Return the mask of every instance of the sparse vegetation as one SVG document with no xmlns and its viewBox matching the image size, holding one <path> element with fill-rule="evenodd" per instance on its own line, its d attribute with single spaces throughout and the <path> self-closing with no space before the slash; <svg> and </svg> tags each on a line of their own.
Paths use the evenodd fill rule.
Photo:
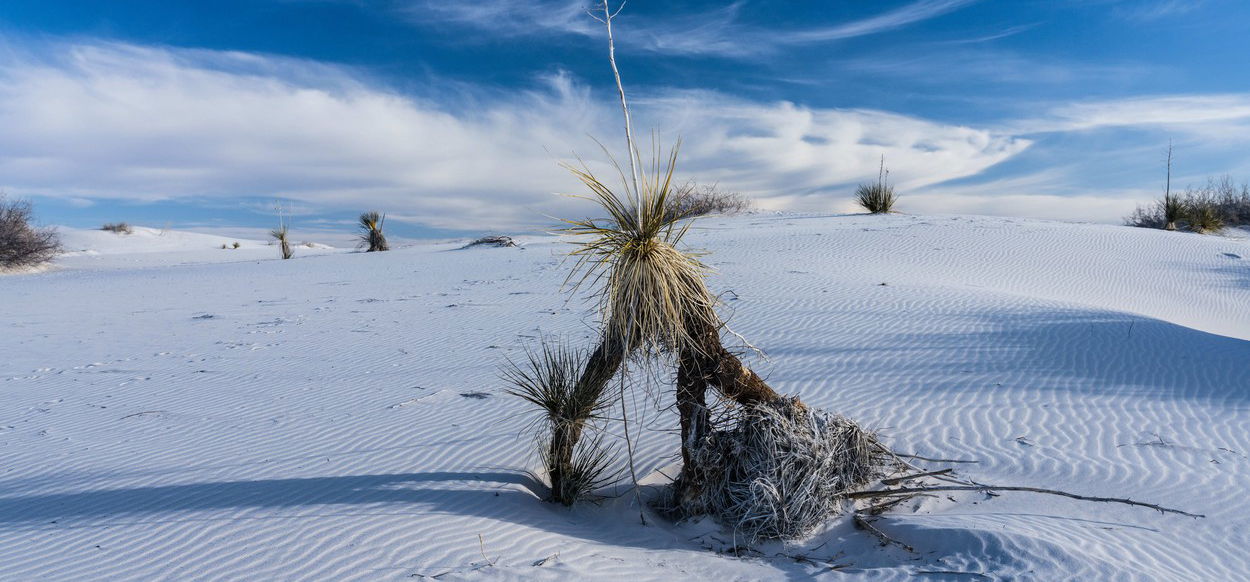
<svg viewBox="0 0 1250 582">
<path fill-rule="evenodd" d="M 237 249 L 241 247 L 241 243 L 237 241 L 236 241 L 231 244 L 233 249 Z"/>
<path fill-rule="evenodd" d="M 124 234 L 126 235 L 133 234 L 133 227 L 127 223 L 123 222 L 116 223 L 107 223 L 102 226 L 100 230 L 112 232 L 119 235 Z"/>
<path fill-rule="evenodd" d="M 389 246 L 383 232 L 383 224 L 385 220 L 385 216 L 376 211 L 369 211 L 371 212 L 362 213 L 359 218 L 360 227 L 363 232 L 359 235 L 361 240 L 359 246 L 363 248 L 367 248 L 366 252 L 372 252 L 389 251 Z"/>
<path fill-rule="evenodd" d="M 54 258 L 60 250 L 59 236 L 54 229 L 32 226 L 33 205 L 27 200 L 10 200 L 0 193 L 0 269 L 9 269 L 29 267 L 41 264 Z"/>
<path fill-rule="evenodd" d="M 723 214 L 736 214 L 751 209 L 751 202 L 740 193 L 721 191 L 717 184 L 710 184 L 698 185 L 692 182 L 684 185 L 676 190 L 669 200 L 669 212 L 680 219 L 688 218 L 718 213 Z"/>
<path fill-rule="evenodd" d="M 1164 197 L 1147 206 L 1138 206 L 1132 214 L 1125 218 L 1125 225 L 1172 230 L 1186 230 L 1198 233 L 1215 233 L 1226 227 L 1250 227 L 1250 185 L 1244 184 L 1238 187 L 1229 175 L 1211 179 L 1204 186 L 1187 188 L 1181 195 L 1165 192 Z"/>
<path fill-rule="evenodd" d="M 860 184 L 856 191 L 856 202 L 865 209 L 874 214 L 883 214 L 892 212 L 893 207 L 897 200 L 893 185 L 889 184 L 889 171 L 884 166 L 884 157 L 882 157 L 878 179 L 875 183 Z"/>
</svg>

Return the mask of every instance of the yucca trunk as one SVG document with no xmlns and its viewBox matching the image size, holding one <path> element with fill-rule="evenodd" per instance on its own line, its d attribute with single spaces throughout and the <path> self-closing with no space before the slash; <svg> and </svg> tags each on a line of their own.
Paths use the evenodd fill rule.
<svg viewBox="0 0 1250 582">
<path fill-rule="evenodd" d="M 572 487 L 567 486 L 566 481 L 569 475 L 573 474 L 572 461 L 574 452 L 577 443 L 580 439 L 585 426 L 585 420 L 569 420 L 558 423 L 552 429 L 552 433 L 548 451 L 548 476 L 550 481 L 552 499 L 566 506 L 571 506 L 577 499 Z"/>
<path fill-rule="evenodd" d="M 774 401 L 782 398 L 765 381 L 724 347 L 717 328 L 705 322 L 695 325 L 699 328 L 689 334 L 698 343 L 681 349 L 676 388 L 677 405 L 680 416 L 683 466 L 683 470 L 678 482 L 678 490 L 683 498 L 696 494 L 704 481 L 699 474 L 699 468 L 692 461 L 691 448 L 707 436 L 711 428 L 706 401 L 707 387 L 714 387 L 724 396 L 740 405 Z"/>
<path fill-rule="evenodd" d="M 280 241 L 280 247 L 282 259 L 288 259 L 292 258 L 293 254 L 291 248 L 287 239 L 283 237 Z"/>
</svg>

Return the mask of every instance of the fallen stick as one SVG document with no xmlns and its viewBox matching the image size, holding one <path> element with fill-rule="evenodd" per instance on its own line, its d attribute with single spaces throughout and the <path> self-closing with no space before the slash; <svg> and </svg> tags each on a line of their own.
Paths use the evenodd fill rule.
<svg viewBox="0 0 1250 582">
<path fill-rule="evenodd" d="M 920 473 L 885 479 L 884 478 L 881 482 L 886 485 L 895 485 L 902 482 L 913 479 L 950 474 L 954 470 L 952 469 L 948 468 L 939 470 Z"/>
<path fill-rule="evenodd" d="M 1085 501 L 1117 503 L 1154 509 L 1162 513 L 1174 513 L 1196 518 L 1205 518 L 1204 514 L 1195 514 L 1154 504 L 1134 501 L 1123 498 L 1085 496 L 1062 491 L 1032 487 L 1012 486 L 936 486 L 904 488 L 854 492 L 846 494 L 845 498 L 854 499 L 915 494 L 942 491 L 979 491 L 989 493 L 996 491 L 1012 491 L 1031 492 L 1061 496 Z"/>
<path fill-rule="evenodd" d="M 893 453 L 895 455 L 899 457 L 915 459 L 930 462 L 955 463 L 964 463 L 968 464 L 977 463 L 980 461 L 974 460 L 967 460 L 945 459 L 929 458 L 913 454 Z"/>
<path fill-rule="evenodd" d="M 885 545 L 895 544 L 901 547 L 910 553 L 915 553 L 914 548 L 890 537 L 882 531 L 874 526 L 871 522 L 857 514 L 853 516 L 855 526 L 868 532 L 876 537 Z"/>
</svg>

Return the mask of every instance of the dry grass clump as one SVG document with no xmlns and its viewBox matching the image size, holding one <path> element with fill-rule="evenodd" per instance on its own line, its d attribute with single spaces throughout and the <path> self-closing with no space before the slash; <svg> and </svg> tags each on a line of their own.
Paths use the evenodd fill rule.
<svg viewBox="0 0 1250 582">
<path fill-rule="evenodd" d="M 133 227 L 127 223 L 123 222 L 116 223 L 107 223 L 102 226 L 100 230 L 112 232 L 116 234 L 127 234 L 125 235 L 133 234 Z"/>
<path fill-rule="evenodd" d="M 359 246 L 362 248 L 367 248 L 366 252 L 372 252 L 389 251 L 389 246 L 382 230 L 385 216 L 376 211 L 369 211 L 371 212 L 362 213 L 359 218 L 360 227 L 363 232 L 359 235 L 361 240 Z"/>
<path fill-rule="evenodd" d="M 886 474 L 890 461 L 875 436 L 850 420 L 805 406 L 791 398 L 736 408 L 725 427 L 716 429 L 692 447 L 691 464 L 700 474 L 703 484 L 697 495 L 680 500 L 677 509 L 682 515 L 710 515 L 752 543 L 762 539 L 797 539 L 809 534 L 833 515 L 841 513 L 849 503 L 845 495 L 861 489 L 873 479 Z"/>
<path fill-rule="evenodd" d="M 510 361 L 503 373 L 504 380 L 513 386 L 507 392 L 535 406 L 543 415 L 543 430 L 547 436 L 541 455 L 550 481 L 552 500 L 567 506 L 588 495 L 591 491 L 604 483 L 607 468 L 612 458 L 611 451 L 601 446 L 599 438 L 579 445 L 583 433 L 591 421 L 600 418 L 608 403 L 605 394 L 606 383 L 586 382 L 581 378 L 585 355 L 562 344 L 544 340 L 537 350 L 527 350 L 525 361 L 520 363 Z"/>
<path fill-rule="evenodd" d="M 731 192 L 726 192 L 719 189 L 717 184 L 697 185 L 693 183 L 687 183 L 675 191 L 668 201 L 669 212 L 679 219 L 688 218 L 712 214 L 736 214 L 749 210 L 751 206 L 751 201 L 739 193 Z"/>
<path fill-rule="evenodd" d="M 283 260 L 292 258 L 293 254 L 289 241 L 288 232 L 288 227 L 284 224 L 280 224 L 280 226 L 270 232 L 271 236 L 278 242 L 280 246 L 281 257 Z"/>
<path fill-rule="evenodd" d="M 860 184 L 856 189 L 856 202 L 865 209 L 874 214 L 883 214 L 891 212 L 898 198 L 894 191 L 894 187 L 888 181 L 889 171 L 885 167 L 883 158 L 876 183 Z"/>
<path fill-rule="evenodd" d="M 8 200 L 0 193 L 0 269 L 14 269 L 35 266 L 50 260 L 60 251 L 59 237 L 53 228 L 37 228 L 31 224 L 33 209 L 32 204 L 25 200 Z"/>
</svg>

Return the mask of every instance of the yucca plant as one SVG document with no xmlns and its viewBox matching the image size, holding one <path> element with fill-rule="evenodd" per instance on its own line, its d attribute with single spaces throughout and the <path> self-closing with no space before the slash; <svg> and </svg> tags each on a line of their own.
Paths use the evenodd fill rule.
<svg viewBox="0 0 1250 582">
<path fill-rule="evenodd" d="M 742 403 L 777 400 L 778 394 L 722 345 L 719 334 L 722 325 L 715 311 L 716 300 L 703 282 L 707 270 L 694 253 L 677 249 L 690 224 L 678 225 L 685 217 L 669 200 L 676 197 L 673 179 L 680 145 L 675 145 L 662 165 L 659 145 L 653 141 L 651 172 L 644 171 L 632 134 L 630 114 L 616 61 L 611 22 L 624 3 L 614 12 L 606 1 L 599 5 L 607 32 L 609 61 L 615 79 L 623 113 L 630 173 L 628 180 L 620 165 L 612 160 L 623 186 L 618 192 L 599 179 L 586 165 L 566 166 L 592 193 L 588 197 L 607 213 L 605 218 L 570 222 L 566 232 L 584 238 L 572 254 L 577 260 L 570 281 L 580 273 L 575 289 L 590 280 L 596 285 L 604 324 L 599 345 L 589 358 L 579 381 L 587 385 L 607 384 L 629 355 L 636 352 L 676 354 L 678 361 L 677 402 L 681 420 L 683 458 L 690 467 L 690 446 L 709 431 L 705 394 L 707 386 L 715 386 L 729 398 Z"/>
<path fill-rule="evenodd" d="M 578 248 L 571 253 L 577 260 L 569 280 L 575 280 L 574 289 L 589 281 L 596 284 L 606 335 L 628 352 L 639 349 L 676 351 L 696 343 L 690 333 L 691 328 L 716 325 L 715 300 L 704 283 L 706 268 L 693 252 L 683 252 L 676 247 L 689 228 L 689 223 L 679 227 L 680 214 L 673 211 L 668 199 L 674 189 L 673 176 L 680 144 L 673 146 L 663 166 L 658 154 L 653 157 L 651 172 L 639 172 L 639 191 L 634 191 L 625 180 L 620 194 L 595 176 L 587 166 L 565 165 L 591 192 L 592 196 L 580 196 L 598 204 L 607 216 L 597 219 L 569 220 L 565 233 L 587 238 L 577 242 Z"/>
<path fill-rule="evenodd" d="M 1185 212 L 1185 217 L 1189 223 L 1190 228 L 1197 233 L 1207 234 L 1220 231 L 1224 226 L 1224 220 L 1219 207 L 1214 201 L 1206 199 L 1197 199 L 1190 202 Z"/>
<path fill-rule="evenodd" d="M 282 259 L 289 259 L 293 257 L 293 252 L 289 243 L 288 233 L 288 229 L 287 225 L 283 223 L 277 228 L 271 231 L 270 233 L 273 238 L 279 242 Z"/>
<path fill-rule="evenodd" d="M 551 485 L 552 500 L 569 506 L 595 486 L 607 463 L 601 458 L 607 455 L 601 447 L 593 445 L 587 449 L 577 447 L 583 432 L 590 421 L 599 417 L 608 404 L 605 394 L 606 382 L 581 382 L 584 354 L 560 344 L 543 340 L 537 350 L 527 350 L 525 362 L 519 363 L 510 360 L 503 373 L 504 380 L 513 386 L 507 392 L 535 406 L 543 414 L 544 426 L 548 438 L 543 447 L 542 456 Z"/>
<path fill-rule="evenodd" d="M 1162 213 L 1165 225 L 1165 230 L 1173 231 L 1177 230 L 1177 221 L 1182 220 L 1186 214 L 1185 202 L 1178 196 L 1167 192 L 1163 198 L 1159 203 Z"/>
<path fill-rule="evenodd" d="M 363 232 L 360 235 L 360 247 L 367 247 L 367 252 L 377 252 L 390 250 L 382 229 L 385 216 L 376 211 L 371 211 L 361 214 L 359 218 L 360 226 Z"/>
<path fill-rule="evenodd" d="M 856 192 L 856 200 L 859 205 L 874 214 L 883 214 L 891 212 L 897 198 L 893 186 L 889 184 L 888 179 L 889 171 L 884 168 L 884 158 L 882 158 L 878 179 L 875 183 L 858 185 Z"/>
<path fill-rule="evenodd" d="M 620 194 L 597 178 L 585 165 L 569 168 L 593 194 L 587 198 L 597 203 L 607 216 L 600 219 L 569 221 L 568 233 L 585 238 L 571 254 L 578 259 L 569 280 L 576 280 L 575 288 L 589 281 L 596 285 L 603 321 L 601 343 L 589 358 L 579 381 L 588 386 L 607 384 L 631 353 L 675 354 L 678 362 L 677 401 L 681 427 L 683 459 L 690 468 L 691 445 L 700 441 L 710 428 L 705 392 L 710 385 L 737 403 L 771 402 L 781 397 L 720 343 L 721 322 L 715 311 L 716 300 L 703 282 L 707 269 L 693 253 L 676 248 L 691 223 L 680 224 L 682 215 L 673 211 L 669 202 L 679 147 L 674 145 L 663 165 L 658 155 L 654 155 L 650 172 L 639 172 L 639 189 L 633 190 L 617 165 L 623 184 Z M 695 494 L 701 480 L 691 471 L 685 471 L 679 487 L 685 496 Z"/>
</svg>

